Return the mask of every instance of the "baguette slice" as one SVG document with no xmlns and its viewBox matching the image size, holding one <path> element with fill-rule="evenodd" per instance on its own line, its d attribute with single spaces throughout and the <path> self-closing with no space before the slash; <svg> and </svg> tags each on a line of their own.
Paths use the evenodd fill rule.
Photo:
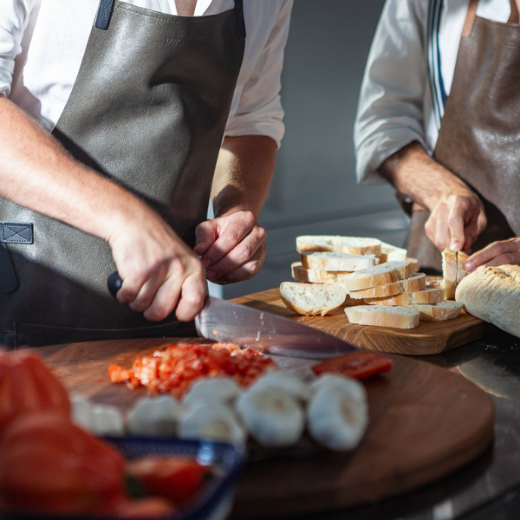
<svg viewBox="0 0 520 520">
<path fill-rule="evenodd" d="M 457 260 L 457 253 L 452 251 L 448 249 L 444 249 L 442 253 L 442 268 L 444 281 L 445 297 L 446 300 L 452 300 L 455 298 L 455 294 L 457 282 L 457 271 L 458 267 Z"/>
<path fill-rule="evenodd" d="M 323 316 L 341 307 L 344 303 L 347 297 L 347 292 L 343 287 L 335 285 L 308 284 L 304 284 L 293 282 L 283 282 L 280 287 L 280 294 L 283 301 L 288 308 L 297 314 L 306 315 L 319 315 Z"/>
<path fill-rule="evenodd" d="M 343 282 L 348 291 L 358 291 L 389 284 L 411 277 L 413 272 L 409 262 L 405 261 L 392 261 L 355 272 Z"/>
<path fill-rule="evenodd" d="M 323 271 L 344 272 L 354 271 L 371 267 L 377 264 L 378 260 L 375 255 L 367 255 L 367 256 L 342 253 L 318 252 L 316 253 L 305 253 L 301 254 L 301 260 L 302 266 L 306 269 L 310 269 Z"/>
<path fill-rule="evenodd" d="M 462 280 L 456 291 L 456 301 L 464 304 L 467 312 L 483 320 L 491 323 L 505 331 L 520 338 L 520 266 L 514 265 L 504 265 L 497 267 L 481 266 Z"/>
<path fill-rule="evenodd" d="M 390 327 L 404 329 L 411 329 L 419 326 L 419 312 L 413 309 L 409 309 L 401 307 L 375 306 L 369 305 L 363 306 L 351 307 L 344 309 L 350 323 L 362 325 L 369 325 L 385 327 Z"/>
<path fill-rule="evenodd" d="M 394 261 L 402 261 L 407 260 L 407 250 L 403 248 L 400 248 L 391 244 L 381 241 L 381 254 L 379 255 L 381 263 L 385 262 Z"/>
<path fill-rule="evenodd" d="M 405 292 L 398 295 L 386 298 L 371 298 L 365 300 L 367 304 L 399 306 L 430 304 L 436 304 L 442 302 L 444 299 L 444 289 L 431 288 L 414 292 Z"/>
<path fill-rule="evenodd" d="M 426 281 L 426 284 L 427 288 L 440 288 L 444 289 L 444 282 L 443 277 L 439 276 L 429 276 Z"/>
<path fill-rule="evenodd" d="M 350 297 L 354 299 L 385 298 L 407 292 L 414 292 L 426 289 L 426 276 L 422 273 L 418 273 L 413 276 L 405 280 L 360 291 L 356 291 L 350 292 Z"/>
<path fill-rule="evenodd" d="M 468 260 L 469 256 L 465 253 L 461 251 L 459 251 L 457 255 L 457 271 L 456 282 L 457 286 L 469 273 L 464 269 L 464 265 L 467 260 Z"/>
<path fill-rule="evenodd" d="M 381 242 L 375 238 L 353 237 L 319 235 L 315 236 L 298 236 L 296 239 L 296 245 L 298 253 L 313 252 L 332 252 L 353 254 L 360 255 L 379 255 L 381 252 Z"/>
<path fill-rule="evenodd" d="M 310 283 L 333 284 L 344 281 L 351 273 L 349 272 L 330 272 L 311 269 L 305 269 L 300 262 L 294 262 L 291 266 L 292 277 L 296 280 L 301 282 Z"/>
<path fill-rule="evenodd" d="M 444 301 L 433 305 L 423 304 L 409 305 L 405 305 L 405 307 L 417 310 L 420 314 L 420 320 L 425 321 L 443 321 L 453 319 L 458 317 L 464 305 L 461 303 L 453 301 Z"/>
<path fill-rule="evenodd" d="M 410 266 L 413 272 L 419 272 L 420 268 L 418 259 L 411 257 L 407 257 L 405 260 L 409 262 L 410 262 Z"/>
</svg>

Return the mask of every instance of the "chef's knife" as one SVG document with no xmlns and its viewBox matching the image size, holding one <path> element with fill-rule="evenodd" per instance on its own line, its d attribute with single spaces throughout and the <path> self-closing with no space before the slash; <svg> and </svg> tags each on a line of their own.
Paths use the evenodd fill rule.
<svg viewBox="0 0 520 520">
<path fill-rule="evenodd" d="M 270 354 L 274 354 L 313 359 L 320 359 L 333 357 L 359 350 L 354 345 L 320 330 L 274 314 L 208 296 L 201 312 L 195 319 L 196 331 L 201 337 L 221 342 L 227 342 L 236 344 L 240 346 L 250 346 Z M 115 297 L 122 283 L 121 279 L 117 273 L 113 273 L 106 281 L 110 292 Z"/>
</svg>

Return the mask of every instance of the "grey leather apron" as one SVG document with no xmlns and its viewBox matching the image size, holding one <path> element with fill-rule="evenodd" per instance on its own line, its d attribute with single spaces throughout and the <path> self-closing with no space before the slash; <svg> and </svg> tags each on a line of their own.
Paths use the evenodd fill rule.
<svg viewBox="0 0 520 520">
<path fill-rule="evenodd" d="M 489 224 L 471 248 L 476 251 L 495 241 L 520 235 L 520 26 L 492 21 L 476 16 L 477 0 L 471 0 L 460 44 L 452 88 L 446 106 L 434 155 L 435 159 L 446 168 L 457 175 L 477 193 L 483 201 Z M 407 244 L 409 255 L 418 258 L 421 267 L 441 272 L 441 254 L 427 237 L 423 228 L 430 214 L 427 210 L 415 210 L 412 215 Z M 512 14 L 510 21 L 518 23 L 516 4 L 511 0 Z"/>
<path fill-rule="evenodd" d="M 196 225 L 205 220 L 216 162 L 244 54 L 245 30 L 242 1 L 236 0 L 234 9 L 215 15 L 200 17 L 183 17 L 164 14 L 113 0 L 102 0 L 78 76 L 69 100 L 53 134 L 78 160 L 130 190 L 157 211 L 189 246 L 194 246 Z M 12 347 L 127 337 L 156 337 L 194 334 L 193 326 L 178 323 L 173 315 L 154 326 L 141 315 L 113 300 L 106 288 L 106 279 L 115 269 L 110 248 L 106 242 L 0 197 L 0 237 L 4 237 L 2 251 L 4 261 L 8 246 L 13 268 L 0 296 L 0 342 Z"/>
</svg>

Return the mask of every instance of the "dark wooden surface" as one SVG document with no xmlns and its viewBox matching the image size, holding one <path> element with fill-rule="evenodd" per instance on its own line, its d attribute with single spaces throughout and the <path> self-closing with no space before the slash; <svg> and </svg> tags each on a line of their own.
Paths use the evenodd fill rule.
<svg viewBox="0 0 520 520">
<path fill-rule="evenodd" d="M 273 289 L 239 298 L 233 301 L 264 311 L 270 312 L 315 327 L 344 339 L 362 348 L 384 352 L 418 356 L 438 354 L 479 339 L 497 330 L 492 326 L 469 314 L 463 313 L 456 319 L 438 322 L 427 322 L 421 321 L 417 328 L 409 330 L 384 327 L 366 326 L 350 324 L 342 308 L 327 316 L 300 316 L 289 310 L 281 300 L 278 289 Z"/>
<path fill-rule="evenodd" d="M 237 492 L 234 515 L 241 518 L 271 518 L 347 507 L 403 493 L 440 478 L 473 460 L 488 447 L 493 437 L 494 410 L 491 400 L 482 390 L 459 375 L 438 367 L 406 357 L 392 356 L 395 363 L 392 373 L 366 381 L 369 402 L 370 422 L 364 441 L 353 453 L 331 453 L 304 442 L 302 449 L 263 453 L 260 459 L 248 463 Z M 135 356 L 151 353 L 158 347 L 168 344 L 169 340 L 140 339 L 85 343 L 40 348 L 38 350 L 70 390 L 84 395 L 95 402 L 113 404 L 125 410 L 146 393 L 142 390 L 132 392 L 123 385 L 110 385 L 107 375 L 108 366 L 112 361 L 129 367 Z M 298 373 L 308 377 L 311 361 L 278 357 L 277 361 L 283 370 Z"/>
</svg>

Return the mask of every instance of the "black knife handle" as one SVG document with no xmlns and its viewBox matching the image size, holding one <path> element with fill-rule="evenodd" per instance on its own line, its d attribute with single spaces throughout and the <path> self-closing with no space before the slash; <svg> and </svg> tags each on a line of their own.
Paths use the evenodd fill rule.
<svg viewBox="0 0 520 520">
<path fill-rule="evenodd" d="M 123 281 L 119 275 L 117 271 L 108 276 L 107 285 L 109 291 L 114 298 L 118 297 L 117 296 L 117 293 L 122 286 Z"/>
</svg>

